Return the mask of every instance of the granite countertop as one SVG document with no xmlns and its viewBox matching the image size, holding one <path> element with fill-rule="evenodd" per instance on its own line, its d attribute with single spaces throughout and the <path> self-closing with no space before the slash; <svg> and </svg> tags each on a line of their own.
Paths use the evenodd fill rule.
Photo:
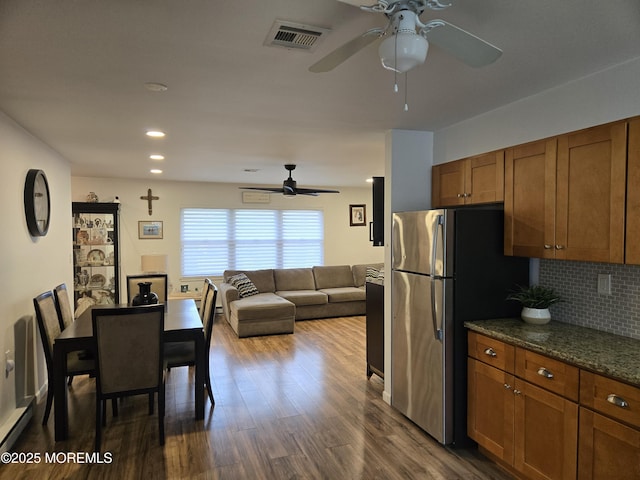
<svg viewBox="0 0 640 480">
<path fill-rule="evenodd" d="M 635 385 L 640 387 L 640 340 L 616 335 L 584 327 L 553 321 L 545 325 L 530 325 L 517 318 L 507 318 L 465 322 L 465 327 L 484 335 L 552 357 Z"/>
</svg>

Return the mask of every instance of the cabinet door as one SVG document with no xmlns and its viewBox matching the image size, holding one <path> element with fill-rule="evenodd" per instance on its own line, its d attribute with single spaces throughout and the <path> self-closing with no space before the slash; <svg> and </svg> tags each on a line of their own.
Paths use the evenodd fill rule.
<svg viewBox="0 0 640 480">
<path fill-rule="evenodd" d="M 580 438 L 578 462 L 578 480 L 585 480 L 637 480 L 640 476 L 640 431 L 629 427 L 584 408 L 580 408 Z"/>
<path fill-rule="evenodd" d="M 474 204 L 499 202 L 504 200 L 504 151 L 499 151 L 472 157 L 465 160 L 465 179 L 464 200 L 465 204 Z"/>
<path fill-rule="evenodd" d="M 468 396 L 467 425 L 468 435 L 480 445 L 500 459 L 510 464 L 513 462 L 513 425 L 514 397 L 512 388 L 514 377 L 502 371 L 474 359 L 468 357 Z"/>
<path fill-rule="evenodd" d="M 557 140 L 553 138 L 507 149 L 505 153 L 505 189 L 504 198 L 505 228 L 504 251 L 505 255 L 547 258 L 555 258 L 555 204 Z"/>
<path fill-rule="evenodd" d="M 529 479 L 576 479 L 577 450 L 578 405 L 558 395 L 553 394 L 517 378 L 515 382 L 514 457 L 514 467 Z"/>
<path fill-rule="evenodd" d="M 615 263 L 622 263 L 624 259 L 624 227 L 626 180 L 626 154 L 627 126 L 626 122 L 618 122 L 560 136 L 558 142 L 556 212 L 556 258 L 560 259 Z"/>
<path fill-rule="evenodd" d="M 632 264 L 640 264 L 640 118 L 635 118 L 629 122 L 627 189 L 626 228 L 626 250 L 625 263 Z"/>
<path fill-rule="evenodd" d="M 432 168 L 432 208 L 438 208 L 448 206 L 464 205 L 465 200 L 464 194 L 465 192 L 465 160 L 456 161 L 438 165 L 436 165 Z"/>
</svg>

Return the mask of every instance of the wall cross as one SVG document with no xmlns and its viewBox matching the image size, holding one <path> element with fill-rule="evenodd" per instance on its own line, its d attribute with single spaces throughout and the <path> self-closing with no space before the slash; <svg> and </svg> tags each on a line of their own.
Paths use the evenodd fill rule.
<svg viewBox="0 0 640 480">
<path fill-rule="evenodd" d="M 152 201 L 155 200 L 159 200 L 159 196 L 153 196 L 152 193 L 152 189 L 148 189 L 147 194 L 146 196 L 141 196 L 140 199 L 145 200 L 147 200 L 148 204 L 148 212 L 151 217 L 152 214 Z"/>
</svg>

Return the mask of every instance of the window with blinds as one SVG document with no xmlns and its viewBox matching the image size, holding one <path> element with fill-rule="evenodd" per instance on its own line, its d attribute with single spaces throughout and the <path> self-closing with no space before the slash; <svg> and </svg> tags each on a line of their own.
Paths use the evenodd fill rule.
<svg viewBox="0 0 640 480">
<path fill-rule="evenodd" d="M 323 212 L 318 210 L 212 209 L 187 208 L 181 210 L 182 277 L 222 276 L 224 270 L 230 269 L 247 270 L 274 268 L 284 268 L 307 267 L 323 264 L 324 240 Z"/>
</svg>

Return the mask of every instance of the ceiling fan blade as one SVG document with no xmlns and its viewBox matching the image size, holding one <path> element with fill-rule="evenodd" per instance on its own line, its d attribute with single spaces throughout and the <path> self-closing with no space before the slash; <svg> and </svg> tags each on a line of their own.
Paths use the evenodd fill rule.
<svg viewBox="0 0 640 480">
<path fill-rule="evenodd" d="M 472 34 L 454 25 L 439 19 L 427 22 L 427 31 L 426 38 L 430 42 L 454 56 L 467 65 L 474 67 L 482 67 L 490 64 L 496 61 L 502 54 L 502 50 Z"/>
<path fill-rule="evenodd" d="M 284 193 L 284 192 L 283 188 L 279 187 L 272 187 L 274 188 L 268 187 L 239 187 L 240 189 L 253 190 L 266 192 L 271 193 Z"/>
<path fill-rule="evenodd" d="M 297 194 L 304 195 L 315 195 L 319 193 L 341 193 L 337 190 L 317 189 L 301 188 L 297 188 Z"/>
<path fill-rule="evenodd" d="M 374 28 L 351 40 L 327 55 L 313 65 L 309 67 L 309 71 L 313 73 L 321 73 L 331 71 L 346 60 L 359 51 L 375 41 L 383 35 L 386 30 L 382 28 Z"/>
</svg>

